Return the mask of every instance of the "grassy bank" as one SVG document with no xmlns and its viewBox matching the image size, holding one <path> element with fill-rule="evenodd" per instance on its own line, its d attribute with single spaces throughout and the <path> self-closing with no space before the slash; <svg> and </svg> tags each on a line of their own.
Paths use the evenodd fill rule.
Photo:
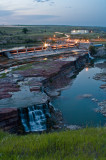
<svg viewBox="0 0 106 160">
<path fill-rule="evenodd" d="M 106 147 L 106 128 L 88 128 L 84 129 L 75 131 L 67 131 L 44 134 L 39 135 L 37 134 L 31 134 L 23 136 L 11 135 L 7 133 L 5 133 L 1 131 L 0 134 L 0 160 L 105 160 L 106 154 L 105 155 Z"/>
</svg>

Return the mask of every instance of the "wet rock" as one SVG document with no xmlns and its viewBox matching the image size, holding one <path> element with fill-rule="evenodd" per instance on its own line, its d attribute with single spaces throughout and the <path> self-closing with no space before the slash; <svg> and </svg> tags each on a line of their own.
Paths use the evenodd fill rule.
<svg viewBox="0 0 106 160">
<path fill-rule="evenodd" d="M 106 49 L 103 47 L 99 48 L 98 48 L 96 52 L 97 52 L 94 56 L 94 57 L 98 57 L 101 58 L 103 58 L 101 57 L 106 58 Z"/>
<path fill-rule="evenodd" d="M 100 87 L 100 88 L 105 90 L 106 92 L 106 84 L 102 84 Z"/>
<path fill-rule="evenodd" d="M 98 113 L 100 112 L 100 108 L 94 108 L 94 111 Z"/>
<path fill-rule="evenodd" d="M 14 83 L 16 83 L 20 81 L 23 81 L 24 79 L 24 77 L 22 76 L 23 75 L 10 73 L 6 76 L 12 79 Z"/>
<path fill-rule="evenodd" d="M 49 105 L 50 113 L 51 116 L 48 118 L 48 123 L 49 127 L 55 130 L 57 129 L 61 129 L 64 128 L 63 116 L 61 112 L 62 111 L 57 110 L 51 105 Z"/>
<path fill-rule="evenodd" d="M 95 98 L 90 99 L 95 102 L 97 102 L 99 101 Z"/>
<path fill-rule="evenodd" d="M 8 92 L 16 92 L 20 91 L 20 86 L 15 83 L 8 81 L 8 79 L 3 79 L 5 80 L 1 80 L 0 83 L 0 99 L 2 99 L 9 98 L 13 95 Z"/>
<path fill-rule="evenodd" d="M 41 87 L 42 85 L 42 83 L 40 82 L 35 82 L 37 81 L 33 82 L 28 82 L 29 86 L 37 86 Z"/>
<path fill-rule="evenodd" d="M 102 114 L 104 114 L 102 115 L 106 117 L 106 100 L 105 100 L 99 103 L 98 104 L 98 105 L 100 108 L 99 112 Z"/>
<path fill-rule="evenodd" d="M 40 86 L 36 86 L 32 88 L 30 88 L 30 90 L 31 92 L 36 91 L 41 91 L 41 90 Z"/>
<path fill-rule="evenodd" d="M 70 125 L 65 128 L 69 130 L 74 130 L 81 129 L 81 127 L 76 125 Z"/>
<path fill-rule="evenodd" d="M 93 78 L 96 80 L 100 80 L 104 82 L 106 82 L 106 61 L 102 62 L 104 63 L 98 63 L 94 66 L 101 68 L 102 69 L 102 73 L 97 73 Z"/>
<path fill-rule="evenodd" d="M 82 94 L 84 95 L 81 95 L 78 97 L 82 99 L 83 98 L 91 98 L 93 96 L 90 94 Z"/>
<path fill-rule="evenodd" d="M 41 92 L 39 92 L 42 87 L 42 91 L 43 91 L 43 87 L 46 88 L 46 87 L 50 88 L 50 91 L 48 91 L 48 95 L 51 97 L 54 97 L 60 95 L 60 92 L 56 89 L 61 89 L 70 84 L 71 79 L 70 76 L 72 76 L 75 70 L 77 70 L 76 63 L 77 60 L 78 69 L 85 64 L 87 59 L 88 59 L 86 55 L 80 56 L 82 55 L 77 55 L 76 58 L 75 62 L 67 61 L 58 61 L 60 60 L 54 61 L 52 58 L 50 61 L 35 63 L 35 59 L 31 60 L 32 59 L 25 59 L 27 60 L 21 59 L 16 62 L 18 64 L 23 64 L 34 61 L 33 62 L 33 64 L 29 67 L 24 70 L 19 70 L 10 72 L 6 77 L 6 78 L 1 79 L 0 84 L 2 86 L 2 90 L 0 90 L 0 94 L 1 93 L 9 94 L 9 92 L 16 92 L 20 91 L 19 94 L 13 94 L 13 98 L 15 99 L 15 102 L 11 100 L 11 103 L 18 104 L 18 99 L 20 98 L 20 104 L 21 102 L 21 101 L 26 104 L 28 101 L 29 103 L 30 99 L 32 104 L 32 98 L 31 98 L 33 95 L 34 103 L 38 103 L 40 101 L 46 102 L 45 101 L 46 98 L 39 98 Z M 21 98 L 20 96 L 25 90 L 29 94 L 25 94 L 24 98 Z M 15 63 L 13 60 L 12 59 L 11 62 L 8 67 L 16 64 Z M 25 97 L 26 95 L 30 95 L 27 102 L 25 102 Z M 36 93 L 30 93 L 34 91 L 38 91 L 38 96 L 37 98 Z M 15 85 L 17 81 L 20 86 Z M 67 54 L 67 57 L 69 57 L 69 54 Z M 72 75 L 69 74 L 72 73 Z M 67 76 L 68 74 L 69 76 L 69 77 Z M 3 85 L 4 82 L 4 87 Z M 21 92 L 20 90 L 21 88 Z M 30 92 L 29 90 L 30 88 Z"/>
<path fill-rule="evenodd" d="M 2 92 L 1 94 L 0 92 L 0 99 L 3 99 L 12 97 L 12 94 Z"/>
<path fill-rule="evenodd" d="M 17 85 L 9 82 L 0 82 L 0 89 L 3 88 L 15 87 Z"/>
<path fill-rule="evenodd" d="M 56 97 L 60 95 L 60 92 L 56 90 L 45 90 L 46 94 L 50 97 Z"/>
<path fill-rule="evenodd" d="M 106 68 L 106 61 L 102 62 L 104 63 L 99 63 L 95 64 L 95 66 L 102 69 Z"/>
<path fill-rule="evenodd" d="M 106 73 L 104 72 L 102 73 L 98 73 L 92 78 L 96 80 L 102 80 L 100 81 L 106 82 Z"/>
<path fill-rule="evenodd" d="M 21 90 L 17 87 L 18 88 L 13 87 L 11 88 L 5 88 L 4 87 L 3 92 L 17 92 Z"/>
</svg>

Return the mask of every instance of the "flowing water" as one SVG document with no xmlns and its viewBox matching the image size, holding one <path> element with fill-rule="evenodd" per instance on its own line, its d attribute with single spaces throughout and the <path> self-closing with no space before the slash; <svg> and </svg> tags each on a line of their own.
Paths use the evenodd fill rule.
<svg viewBox="0 0 106 160">
<path fill-rule="evenodd" d="M 92 67 L 88 68 L 85 68 L 78 74 L 73 83 L 69 88 L 61 91 L 61 95 L 58 97 L 53 99 L 52 102 L 52 103 L 54 107 L 59 109 L 63 113 L 63 117 L 66 123 L 76 125 L 87 126 L 85 125 L 92 126 L 99 126 L 99 125 L 103 126 L 105 123 L 105 118 L 99 113 L 97 113 L 93 110 L 98 107 L 98 103 L 106 99 L 106 92 L 103 90 L 99 88 L 102 83 L 103 85 L 103 82 L 99 81 L 93 79 L 93 77 L 96 73 L 100 73 L 101 71 L 102 70 L 96 67 Z M 89 94 L 93 96 L 90 98 L 80 98 L 82 97 L 80 96 L 85 94 Z M 99 101 L 98 102 L 94 102 L 91 98 L 95 98 Z"/>
<path fill-rule="evenodd" d="M 47 130 L 47 117 L 51 116 L 50 115 L 48 108 L 48 105 L 46 104 L 38 104 L 40 105 L 35 105 L 25 108 L 20 108 L 20 112 L 21 122 L 24 128 L 25 132 L 32 132 L 43 131 Z"/>
</svg>

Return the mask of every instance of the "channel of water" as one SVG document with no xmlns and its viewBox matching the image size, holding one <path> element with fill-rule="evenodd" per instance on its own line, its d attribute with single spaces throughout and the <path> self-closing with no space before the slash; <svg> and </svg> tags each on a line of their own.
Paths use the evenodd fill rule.
<svg viewBox="0 0 106 160">
<path fill-rule="evenodd" d="M 66 123 L 68 124 L 84 126 L 103 126 L 105 123 L 105 117 L 99 113 L 97 113 L 93 110 L 98 107 L 98 103 L 106 99 L 106 92 L 103 90 L 99 88 L 102 83 L 103 85 L 103 82 L 99 81 L 93 79 L 93 76 L 97 73 L 103 72 L 102 71 L 102 70 L 96 67 L 88 67 L 90 68 L 85 68 L 81 71 L 79 73 L 75 79 L 72 85 L 70 86 L 66 89 L 61 91 L 61 95 L 53 99 L 52 102 L 53 106 L 58 109 L 63 113 L 63 117 Z M 85 94 L 89 94 L 93 96 L 90 98 L 80 98 L 82 97 L 80 96 Z M 91 98 L 95 98 L 99 101 L 98 102 L 94 102 Z M 97 63 L 98 61 L 94 62 Z"/>
</svg>

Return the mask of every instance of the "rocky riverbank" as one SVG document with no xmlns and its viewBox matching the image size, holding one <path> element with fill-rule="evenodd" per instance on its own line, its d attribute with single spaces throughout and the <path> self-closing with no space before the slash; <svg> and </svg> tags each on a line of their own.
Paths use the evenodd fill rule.
<svg viewBox="0 0 106 160">
<path fill-rule="evenodd" d="M 102 89 L 105 91 L 106 91 L 106 61 L 103 61 L 105 62 L 95 64 L 95 66 L 100 68 L 101 69 L 101 73 L 97 73 L 93 78 L 96 80 L 99 80 L 103 82 L 103 84 L 99 87 Z M 102 115 L 106 117 L 106 100 L 102 100 L 104 101 L 98 103 L 99 108 L 95 109 L 96 112 L 100 112 Z"/>
<path fill-rule="evenodd" d="M 95 66 L 101 69 L 102 69 L 101 72 L 102 73 L 97 73 L 93 78 L 96 80 L 101 80 L 102 82 L 106 82 L 106 61 L 102 62 L 104 63 L 97 63 Z M 100 88 L 105 90 L 106 92 L 106 83 L 105 83 L 101 85 Z"/>
<path fill-rule="evenodd" d="M 75 55 L 74 60 L 72 56 L 70 56 L 67 58 L 62 59 L 45 61 L 37 63 L 33 63 L 29 65 L 23 66 L 6 74 L 6 76 L 5 77 L 0 79 L 0 87 L 1 85 L 0 92 L 0 102 L 1 112 L 6 108 L 18 108 L 33 105 L 45 103 L 52 97 L 57 96 L 60 94 L 61 89 L 65 87 L 69 84 L 72 83 L 72 76 L 76 74 L 76 71 L 80 70 L 85 65 L 88 60 L 88 54 L 83 54 L 85 55 L 76 56 Z M 49 118 L 49 122 L 52 121 L 53 123 L 52 129 L 60 129 L 64 128 L 64 124 L 62 115 L 60 111 L 56 111 L 55 109 L 51 108 L 51 121 Z M 80 127 L 76 126 L 68 126 L 68 129 L 77 129 Z M 13 126 L 15 126 L 16 125 L 15 120 Z M 11 126 L 9 130 L 12 130 Z M 2 119 L 2 124 L 4 123 Z M 11 115 L 10 118 L 11 120 Z"/>
<path fill-rule="evenodd" d="M 102 58 L 106 58 L 106 48 L 104 47 L 100 48 L 99 48 L 95 51 L 97 52 L 95 56 L 94 57 Z"/>
<path fill-rule="evenodd" d="M 74 61 L 72 56 L 70 56 L 70 60 L 66 60 L 67 58 L 63 60 L 59 60 L 59 59 L 55 61 L 54 60 L 50 60 L 37 63 L 36 62 L 29 65 L 30 64 L 21 67 L 6 74 L 5 77 L 0 79 L 0 99 L 10 98 L 14 96 L 15 97 L 16 97 L 15 92 L 21 93 L 21 91 L 25 92 L 25 86 L 28 91 L 26 91 L 30 94 L 32 92 L 40 92 L 42 95 L 42 91 L 46 92 L 48 96 L 51 95 L 58 95 L 57 91 L 55 90 L 62 88 L 63 88 L 69 84 L 71 80 L 71 78 L 75 73 L 75 72 L 85 65 L 87 60 L 88 60 L 88 55 L 86 54 L 82 56 L 75 56 L 74 59 Z M 51 94 L 51 90 L 53 91 Z M 10 104 L 13 105 L 13 103 Z"/>
<path fill-rule="evenodd" d="M 34 121 L 31 120 L 35 126 L 33 126 L 34 128 L 37 124 L 38 123 L 40 127 L 44 125 L 45 125 L 46 130 L 39 131 L 39 130 L 34 131 L 33 127 L 32 130 L 28 130 L 28 128 L 31 129 L 30 126 L 31 125 L 29 121 L 30 117 L 29 118 L 30 114 L 28 113 L 29 107 L 21 108 L 22 109 L 14 108 L 1 108 L 0 111 L 0 129 L 5 130 L 3 131 L 8 131 L 10 133 L 22 134 L 26 134 L 28 132 L 54 132 L 56 130 L 60 131 L 61 130 L 74 130 L 81 129 L 81 127 L 76 125 L 68 125 L 64 123 L 63 115 L 62 115 L 61 111 L 58 110 L 54 108 L 51 104 L 47 102 L 46 104 L 39 104 L 47 107 L 44 107 L 45 112 L 44 110 L 43 113 L 45 117 L 45 122 L 41 121 L 41 125 L 40 123 L 40 119 L 38 119 L 39 122 L 35 121 L 33 118 Z M 22 116 L 21 110 L 24 110 L 24 114 Z M 33 113 L 31 114 L 34 114 L 34 110 Z M 26 125 L 30 124 L 29 125 L 29 126 Z M 39 111 L 35 112 L 36 113 Z M 47 112 L 46 114 L 45 111 Z M 36 117 L 38 116 L 37 114 Z M 26 129 L 27 127 L 27 131 Z"/>
</svg>

